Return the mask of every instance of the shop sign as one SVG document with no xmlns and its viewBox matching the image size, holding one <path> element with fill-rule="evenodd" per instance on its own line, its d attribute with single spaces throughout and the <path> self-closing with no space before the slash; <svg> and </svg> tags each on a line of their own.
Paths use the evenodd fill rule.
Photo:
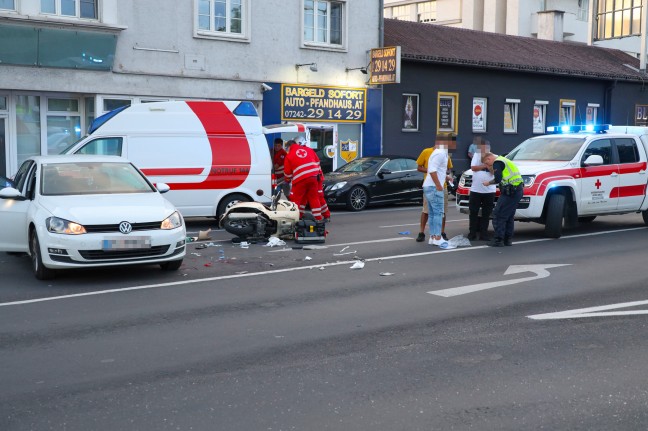
<svg viewBox="0 0 648 431">
<path fill-rule="evenodd" d="M 366 89 L 360 88 L 303 85 L 297 84 L 281 84 L 281 102 L 282 110 L 281 119 L 288 121 L 294 120 L 345 123 L 366 123 Z"/>
<path fill-rule="evenodd" d="M 345 141 L 340 141 L 340 157 L 348 163 L 357 158 L 358 154 L 358 141 L 347 140 Z"/>
<path fill-rule="evenodd" d="M 387 47 L 371 49 L 370 68 L 370 77 L 369 81 L 371 85 L 382 84 L 387 84 L 400 83 L 401 49 L 399 45 L 395 47 Z"/>
<path fill-rule="evenodd" d="M 635 108 L 635 126 L 648 126 L 648 105 L 636 105 Z"/>
<path fill-rule="evenodd" d="M 481 132 L 486 132 L 486 115 L 487 99 L 480 97 L 474 97 L 473 100 L 472 123 L 472 131 L 476 133 Z"/>
<path fill-rule="evenodd" d="M 457 93 L 439 92 L 438 95 L 437 130 L 441 133 L 457 133 L 457 111 L 458 107 L 457 103 L 459 94 Z"/>
</svg>

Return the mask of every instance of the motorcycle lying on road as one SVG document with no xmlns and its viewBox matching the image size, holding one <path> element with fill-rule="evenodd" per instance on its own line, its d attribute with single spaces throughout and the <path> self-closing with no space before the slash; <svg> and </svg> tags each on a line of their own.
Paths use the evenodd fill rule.
<svg viewBox="0 0 648 431">
<path fill-rule="evenodd" d="M 295 203 L 280 198 L 281 188 L 274 188 L 269 205 L 258 202 L 240 202 L 232 206 L 222 215 L 219 224 L 224 230 L 236 236 L 231 242 L 238 243 L 245 241 L 264 241 L 273 236 L 282 239 L 295 239 L 297 243 L 308 242 L 323 242 L 326 234 L 324 223 L 315 221 L 306 215 L 300 222 L 299 209 Z"/>
</svg>

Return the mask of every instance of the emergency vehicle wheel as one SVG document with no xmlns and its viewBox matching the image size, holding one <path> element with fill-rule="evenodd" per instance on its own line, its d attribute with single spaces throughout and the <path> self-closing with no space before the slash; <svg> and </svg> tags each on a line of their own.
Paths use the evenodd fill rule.
<svg viewBox="0 0 648 431">
<path fill-rule="evenodd" d="M 596 216 L 588 216 L 586 217 L 579 217 L 578 220 L 579 223 L 590 223 L 596 219 Z"/>
<path fill-rule="evenodd" d="M 565 195 L 557 193 L 550 196 L 547 209 L 544 232 L 546 237 L 553 238 L 560 238 L 562 232 L 565 207 Z"/>
<path fill-rule="evenodd" d="M 368 201 L 368 196 L 367 192 L 363 187 L 359 186 L 355 186 L 349 191 L 347 201 L 347 209 L 354 211 L 360 211 L 366 208 Z"/>
</svg>

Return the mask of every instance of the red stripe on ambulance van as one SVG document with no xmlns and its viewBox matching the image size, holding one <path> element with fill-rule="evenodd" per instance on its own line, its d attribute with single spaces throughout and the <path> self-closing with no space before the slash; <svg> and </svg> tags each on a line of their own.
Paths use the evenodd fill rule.
<svg viewBox="0 0 648 431">
<path fill-rule="evenodd" d="M 212 154 L 211 167 L 205 180 L 199 183 L 177 183 L 169 186 L 175 190 L 210 189 L 232 189 L 241 186 L 248 177 L 251 165 L 251 154 L 249 144 L 244 131 L 237 118 L 223 102 L 186 102 L 189 107 L 196 115 L 201 122 L 207 135 Z"/>
<path fill-rule="evenodd" d="M 646 185 L 645 184 L 641 185 L 637 185 L 618 187 L 613 188 L 610 193 L 610 198 L 620 198 L 627 197 L 640 196 L 645 195 L 646 191 Z"/>
</svg>

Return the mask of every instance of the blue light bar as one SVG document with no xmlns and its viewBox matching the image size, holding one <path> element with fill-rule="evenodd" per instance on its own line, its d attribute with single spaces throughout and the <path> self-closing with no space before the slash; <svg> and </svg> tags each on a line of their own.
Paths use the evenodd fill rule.
<svg viewBox="0 0 648 431">
<path fill-rule="evenodd" d="M 564 133 L 577 133 L 581 132 L 600 133 L 605 133 L 609 129 L 609 125 L 598 125 L 589 124 L 585 125 L 573 125 L 551 126 L 547 127 L 547 134 Z"/>
</svg>

